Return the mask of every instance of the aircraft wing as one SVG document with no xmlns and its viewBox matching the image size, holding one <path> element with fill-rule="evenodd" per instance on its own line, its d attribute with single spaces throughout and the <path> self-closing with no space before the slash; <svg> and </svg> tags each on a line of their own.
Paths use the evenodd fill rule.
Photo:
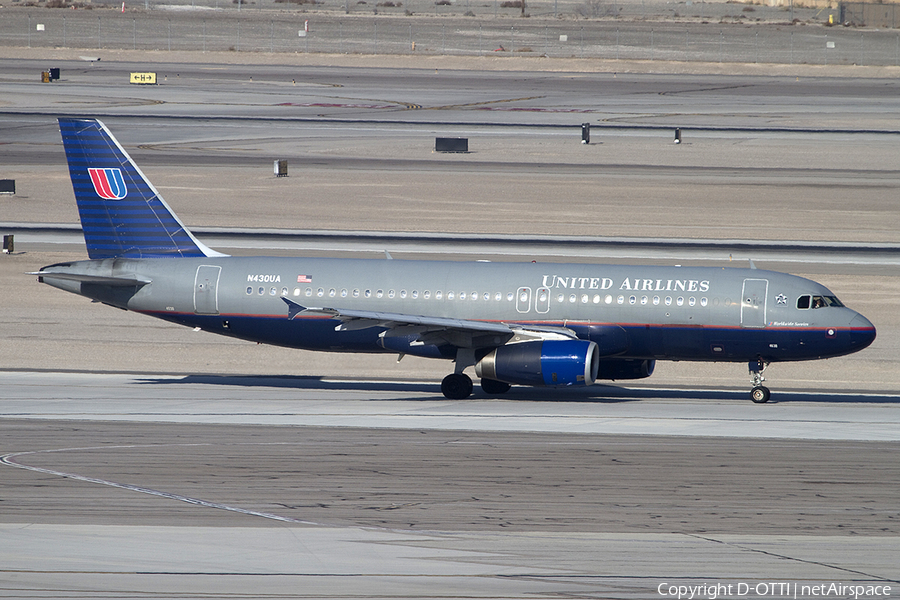
<svg viewBox="0 0 900 600">
<path fill-rule="evenodd" d="M 309 315 L 323 315 L 342 321 L 336 328 L 337 331 L 349 331 L 377 327 L 387 328 L 384 337 L 393 337 L 418 334 L 420 343 L 436 344 L 447 343 L 458 346 L 487 346 L 504 344 L 519 333 L 528 333 L 537 337 L 551 337 L 578 338 L 571 329 L 550 327 L 529 328 L 514 324 L 407 314 L 317 307 L 305 307 L 287 298 L 281 298 L 288 306 L 288 315 L 291 320 L 300 314 Z"/>
</svg>

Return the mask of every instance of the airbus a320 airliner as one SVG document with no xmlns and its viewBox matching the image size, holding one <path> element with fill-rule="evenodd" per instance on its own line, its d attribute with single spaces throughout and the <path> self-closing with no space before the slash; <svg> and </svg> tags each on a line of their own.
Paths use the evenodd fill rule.
<svg viewBox="0 0 900 600">
<path fill-rule="evenodd" d="M 770 362 L 811 360 L 845 355 L 869 347 L 877 334 L 871 321 L 843 305 L 832 292 L 814 281 L 782 273 L 748 268 L 463 262 L 323 258 L 233 257 L 215 252 L 197 240 L 173 212 L 103 123 L 94 119 L 58 119 L 90 260 L 56 264 L 36 272 L 41 282 L 117 307 L 234 338 L 309 350 L 347 352 L 387 352 L 455 361 L 453 372 L 445 377 L 440 387 L 446 398 L 463 399 L 473 393 L 472 379 L 464 372 L 472 366 L 486 394 L 502 394 L 512 386 L 589 386 L 599 379 L 626 380 L 650 377 L 657 360 L 748 362 L 752 381 L 751 399 L 760 404 L 770 399 L 762 373 Z"/>
</svg>

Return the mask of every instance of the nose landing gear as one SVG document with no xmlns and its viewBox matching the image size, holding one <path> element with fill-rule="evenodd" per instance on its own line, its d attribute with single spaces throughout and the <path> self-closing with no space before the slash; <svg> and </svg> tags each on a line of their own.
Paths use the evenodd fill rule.
<svg viewBox="0 0 900 600">
<path fill-rule="evenodd" d="M 770 390 L 761 384 L 766 380 L 763 374 L 769 363 L 765 361 L 762 357 L 758 357 L 756 361 L 750 361 L 749 366 L 749 370 L 751 377 L 752 388 L 750 394 L 752 402 L 760 404 L 768 402 L 770 398 Z"/>
</svg>

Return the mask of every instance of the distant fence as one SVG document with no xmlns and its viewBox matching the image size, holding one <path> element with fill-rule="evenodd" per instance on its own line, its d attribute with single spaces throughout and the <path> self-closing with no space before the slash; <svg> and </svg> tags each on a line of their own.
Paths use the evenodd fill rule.
<svg viewBox="0 0 900 600">
<path fill-rule="evenodd" d="M 839 23 L 848 25 L 872 27 L 897 28 L 900 23 L 900 13 L 897 6 L 892 4 L 852 3 L 840 3 L 839 8 Z"/>
<path fill-rule="evenodd" d="M 900 32 L 834 27 L 759 24 L 752 26 L 717 23 L 679 23 L 577 20 L 496 19 L 384 16 L 342 16 L 270 11 L 185 12 L 141 11 L 121 13 L 113 10 L 75 11 L 37 9 L 31 14 L 5 12 L 0 29 L 0 44 L 6 46 L 206 51 L 452 55 L 522 55 L 608 59 L 800 64 L 900 65 Z"/>
</svg>

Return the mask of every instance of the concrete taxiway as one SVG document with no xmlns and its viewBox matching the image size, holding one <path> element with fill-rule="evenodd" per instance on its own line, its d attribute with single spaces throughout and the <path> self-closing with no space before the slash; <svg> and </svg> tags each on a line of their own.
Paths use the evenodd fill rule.
<svg viewBox="0 0 900 600">
<path fill-rule="evenodd" d="M 678 584 L 839 581 L 895 584 L 898 544 L 896 491 L 899 412 L 897 398 L 870 394 L 783 395 L 778 403 L 761 408 L 727 393 L 674 390 L 604 390 L 565 394 L 560 401 L 514 395 L 507 400 L 436 401 L 430 384 L 396 381 L 9 373 L 2 375 L 2 462 L 4 489 L 2 556 L 8 596 L 49 590 L 73 596 L 137 597 L 150 591 L 172 597 L 225 593 L 258 597 L 559 597 L 658 597 L 658 587 L 672 579 Z"/>
<path fill-rule="evenodd" d="M 460 431 L 520 431 L 568 434 L 650 435 L 900 442 L 900 411 L 893 408 L 900 398 L 897 394 L 853 392 L 780 392 L 772 406 L 761 408 L 748 403 L 746 393 L 713 389 L 697 390 L 668 388 L 655 385 L 627 388 L 611 384 L 579 389 L 543 390 L 516 388 L 499 400 L 479 393 L 471 400 L 453 401 L 441 398 L 438 383 L 413 380 L 303 377 L 288 378 L 215 375 L 139 375 L 27 372 L 0 372 L 4 398 L 1 415 L 7 419 L 26 416 L 30 419 L 268 425 Z"/>
</svg>

